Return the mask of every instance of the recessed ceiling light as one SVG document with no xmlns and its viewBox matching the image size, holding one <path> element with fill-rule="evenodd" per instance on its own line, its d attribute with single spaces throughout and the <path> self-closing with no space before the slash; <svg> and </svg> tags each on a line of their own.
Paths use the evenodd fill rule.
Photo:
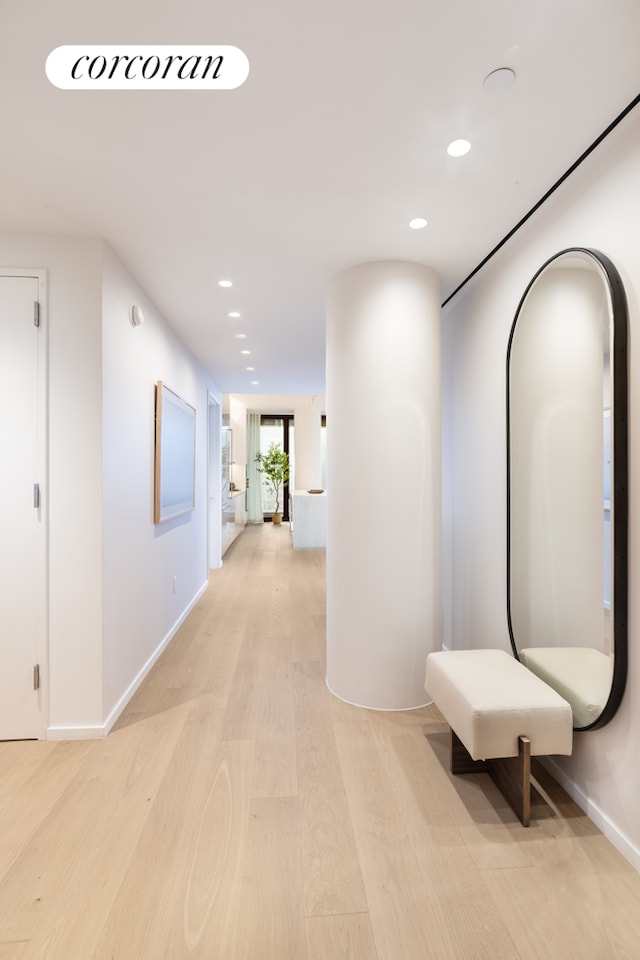
<svg viewBox="0 0 640 960">
<path fill-rule="evenodd" d="M 228 313 L 229 318 L 238 318 L 242 315 L 237 311 L 233 311 Z"/>
<path fill-rule="evenodd" d="M 510 88 L 514 84 L 516 76 L 514 70 L 504 67 L 495 70 L 488 74 L 483 81 L 484 90 L 490 93 L 503 91 Z"/>
<path fill-rule="evenodd" d="M 238 333 L 234 336 L 238 339 L 246 339 L 246 334 L 244 333 Z"/>
<path fill-rule="evenodd" d="M 458 157 L 466 155 L 470 151 L 471 147 L 470 142 L 464 139 L 459 139 L 450 143 L 447 148 L 447 153 L 453 157 Z"/>
<path fill-rule="evenodd" d="M 251 380 L 251 385 L 259 385 L 259 381 L 255 380 L 253 380 L 252 382 Z"/>
<path fill-rule="evenodd" d="M 255 370 L 255 367 L 251 366 L 248 366 L 245 368 L 247 372 L 251 372 Z"/>
<path fill-rule="evenodd" d="M 427 226 L 428 221 L 425 218 L 419 217 L 411 219 L 409 223 L 409 227 L 416 230 L 421 229 Z"/>
<path fill-rule="evenodd" d="M 225 279 L 218 281 L 218 285 L 222 287 L 231 287 L 232 285 L 232 281 Z"/>
<path fill-rule="evenodd" d="M 242 350 L 241 353 L 243 355 L 250 355 L 251 350 Z"/>
</svg>

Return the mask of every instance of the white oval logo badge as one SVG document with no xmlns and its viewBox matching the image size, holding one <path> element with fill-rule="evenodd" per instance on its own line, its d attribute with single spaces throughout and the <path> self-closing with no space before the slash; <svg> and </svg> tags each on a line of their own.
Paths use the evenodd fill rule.
<svg viewBox="0 0 640 960">
<path fill-rule="evenodd" d="M 110 90 L 147 89 L 229 90 L 239 87 L 249 75 L 249 61 L 244 52 L 235 46 L 168 46 L 67 45 L 55 48 L 47 58 L 45 68 L 47 77 L 52 84 L 61 89 L 106 89 Z"/>
</svg>

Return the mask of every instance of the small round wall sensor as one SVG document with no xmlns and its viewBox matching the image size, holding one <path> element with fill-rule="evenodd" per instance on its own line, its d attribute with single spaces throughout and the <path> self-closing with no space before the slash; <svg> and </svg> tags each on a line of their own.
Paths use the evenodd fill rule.
<svg viewBox="0 0 640 960">
<path fill-rule="evenodd" d="M 510 68 L 505 67 L 494 70 L 485 77 L 483 84 L 485 91 L 490 93 L 502 91 L 509 89 L 514 83 L 516 77 L 515 72 Z"/>
<path fill-rule="evenodd" d="M 130 307 L 130 317 L 132 325 L 135 326 L 141 325 L 144 321 L 144 315 L 142 309 L 135 304 Z"/>
</svg>

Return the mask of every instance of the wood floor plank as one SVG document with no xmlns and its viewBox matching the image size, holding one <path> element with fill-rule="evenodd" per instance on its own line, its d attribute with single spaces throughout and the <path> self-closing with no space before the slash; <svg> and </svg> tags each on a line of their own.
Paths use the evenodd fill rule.
<svg viewBox="0 0 640 960">
<path fill-rule="evenodd" d="M 227 698 L 222 737 L 226 740 L 255 739 L 259 728 L 260 720 L 264 712 L 262 702 L 264 687 L 262 681 L 266 631 L 264 623 L 264 609 L 269 600 L 270 584 L 267 578 L 260 577 L 253 580 L 252 594 L 254 602 L 248 612 L 240 648 Z"/>
<path fill-rule="evenodd" d="M 264 606 L 248 620 L 227 700 L 222 737 L 227 740 L 251 739 L 256 741 L 256 761 L 254 775 L 253 795 L 257 797 L 290 796 L 297 793 L 292 663 L 269 646 L 269 621 L 265 621 L 265 611 L 270 602 L 268 585 L 263 584 L 261 590 Z"/>
<path fill-rule="evenodd" d="M 205 927 L 210 904 L 206 896 L 215 897 L 221 864 L 227 869 L 229 857 L 234 861 L 236 853 L 230 851 L 229 832 L 241 837 L 244 822 L 242 797 L 248 797 L 248 785 L 253 759 L 253 744 L 242 744 L 230 753 L 230 745 L 219 742 L 222 712 L 215 702 L 202 698 L 190 711 L 155 796 L 117 895 L 101 929 L 97 946 L 91 955 L 97 960 L 178 957 L 199 946 L 198 932 Z M 210 856 L 210 862 L 203 867 L 202 856 Z M 230 827 L 231 815 L 240 819 Z M 208 879 L 202 875 L 208 866 L 210 870 Z M 237 758 L 237 766 L 232 766 L 231 757 Z"/>
<path fill-rule="evenodd" d="M 294 673 L 292 661 L 289 570 L 292 551 L 288 550 L 284 554 L 288 561 L 285 565 L 279 555 L 275 575 L 263 613 L 265 634 L 260 666 L 261 673 L 257 693 L 259 708 L 255 732 L 256 746 L 253 797 L 284 797 L 297 795 L 297 764 L 295 734 L 294 693 Z"/>
<path fill-rule="evenodd" d="M 295 662 L 320 661 L 324 674 L 325 658 L 325 550 L 305 550 L 295 552 L 296 569 L 295 586 L 291 591 L 291 616 L 292 656 Z"/>
<path fill-rule="evenodd" d="M 622 914 L 620 902 L 616 899 L 613 923 L 607 897 L 602 897 L 599 879 L 590 873 L 581 875 L 572 864 L 568 872 L 556 863 L 554 867 L 529 867 L 486 871 L 485 879 L 496 905 L 503 915 L 523 960 L 543 960 L 550 956 L 576 960 L 633 960 L 638 957 L 640 938 L 640 924 L 637 907 L 638 899 L 627 913 Z"/>
<path fill-rule="evenodd" d="M 332 719 L 334 723 L 342 723 L 351 722 L 360 723 L 363 719 L 363 711 L 362 707 L 356 706 L 341 699 L 337 695 L 331 697 L 330 706 Z"/>
<path fill-rule="evenodd" d="M 375 945 L 368 913 L 308 918 L 305 922 L 308 952 L 308 960 L 379 960 Z"/>
<path fill-rule="evenodd" d="M 457 828 L 456 818 L 460 808 L 453 804 L 442 810 L 440 797 L 448 795 L 446 778 L 438 779 L 439 770 L 425 737 L 420 731 L 408 736 L 406 732 L 377 739 L 377 748 L 387 770 L 397 806 L 416 854 L 429 897 L 442 928 L 446 927 L 453 946 L 453 956 L 473 956 L 475 960 L 518 960 L 519 955 L 509 931 L 487 888 L 486 884 Z M 438 807 L 435 826 L 430 808 L 433 803 Z"/>
<path fill-rule="evenodd" d="M 152 808 L 155 794 L 166 774 L 167 761 L 173 751 L 186 715 L 183 709 L 181 716 L 162 713 L 146 722 L 144 730 L 129 728 L 105 740 L 94 742 L 58 802 L 27 844 L 0 885 L 0 940 L 31 939 L 30 958 L 69 957 L 81 945 L 84 929 L 88 931 L 88 956 L 104 913 L 118 890 L 139 834 Z M 90 889 L 99 894 L 88 909 L 76 910 Z"/>
<path fill-rule="evenodd" d="M 527 866 L 482 870 L 485 882 L 510 929 L 524 960 L 537 960 L 549 945 L 559 955 L 597 960 L 601 957 L 629 960 L 640 953 L 640 874 L 628 869 L 628 864 L 585 815 L 575 809 L 570 817 L 544 820 L 538 824 L 537 839 L 528 846 L 529 862 Z M 527 903 L 534 912 L 539 936 L 534 936 L 527 920 Z M 586 943 L 583 932 L 587 927 L 592 935 Z"/>
<path fill-rule="evenodd" d="M 30 941 L 26 941 L 10 942 L 0 942 L 0 960 L 25 960 L 29 957 Z"/>
<path fill-rule="evenodd" d="M 200 821 L 183 897 L 179 897 L 171 933 L 165 951 L 166 958 L 188 955 L 191 960 L 208 960 L 215 955 L 223 957 L 232 956 L 238 928 L 244 922 L 240 912 L 240 894 L 245 851 L 250 820 L 250 786 L 253 774 L 254 746 L 250 741 L 221 742 L 211 762 L 215 777 Z"/>
<path fill-rule="evenodd" d="M 238 927 L 237 938 L 232 956 L 236 960 L 285 960 L 306 960 L 307 955 L 303 909 L 300 846 L 300 818 L 298 798 L 271 798 L 252 800 L 249 830 L 240 902 L 240 913 L 242 920 Z"/>
<path fill-rule="evenodd" d="M 296 795 L 298 791 L 293 680 L 292 664 L 270 657 L 263 660 L 261 688 L 259 696 L 260 707 L 255 735 L 256 745 L 256 758 L 252 791 L 253 797 L 284 797 Z"/>
<path fill-rule="evenodd" d="M 4 800 L 0 814 L 2 824 L 11 826 L 0 831 L 0 884 L 4 877 L 41 826 L 46 823 L 73 779 L 94 748 L 89 741 L 70 743 L 43 744 L 46 748 L 45 754 L 34 741 L 21 744 L 24 761 L 25 777 L 12 776 L 13 790 L 6 782 Z M 11 756 L 15 763 L 18 755 L 12 751 Z M 38 757 L 38 763 L 34 765 L 33 759 L 35 753 Z M 4 889 L 0 886 L 0 899 Z"/>
<path fill-rule="evenodd" d="M 358 723 L 335 724 L 336 737 L 356 840 L 379 960 L 395 960 L 400 956 L 405 960 L 439 960 L 443 957 L 454 957 L 453 946 L 447 926 L 443 924 L 430 896 L 430 885 L 426 884 L 412 844 L 400 814 L 386 773 L 379 759 L 370 725 L 366 722 Z"/>
<path fill-rule="evenodd" d="M 0 817 L 2 813 L 2 807 L 7 800 L 11 800 L 29 777 L 35 772 L 36 768 L 48 758 L 50 752 L 45 741 L 0 741 Z"/>
<path fill-rule="evenodd" d="M 301 810 L 301 840 L 304 894 L 304 909 L 306 917 L 344 913 L 363 913 L 368 910 L 334 734 L 329 701 L 323 676 L 318 663 L 307 662 L 296 665 L 296 717 L 299 791 Z"/>
</svg>

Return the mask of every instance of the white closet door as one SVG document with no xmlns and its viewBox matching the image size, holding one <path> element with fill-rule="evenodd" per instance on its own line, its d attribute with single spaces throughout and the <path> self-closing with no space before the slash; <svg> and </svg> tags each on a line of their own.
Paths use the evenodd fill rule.
<svg viewBox="0 0 640 960">
<path fill-rule="evenodd" d="M 43 526 L 43 505 L 37 506 L 38 484 L 42 498 L 43 487 L 41 447 L 44 443 L 41 407 L 41 329 L 34 324 L 34 304 L 38 299 L 38 277 L 4 276 L 0 277 L 0 740 L 36 738 L 41 735 L 41 691 L 34 689 L 34 669 L 38 663 L 39 638 L 44 627 L 45 608 L 43 579 L 45 540 Z"/>
</svg>

